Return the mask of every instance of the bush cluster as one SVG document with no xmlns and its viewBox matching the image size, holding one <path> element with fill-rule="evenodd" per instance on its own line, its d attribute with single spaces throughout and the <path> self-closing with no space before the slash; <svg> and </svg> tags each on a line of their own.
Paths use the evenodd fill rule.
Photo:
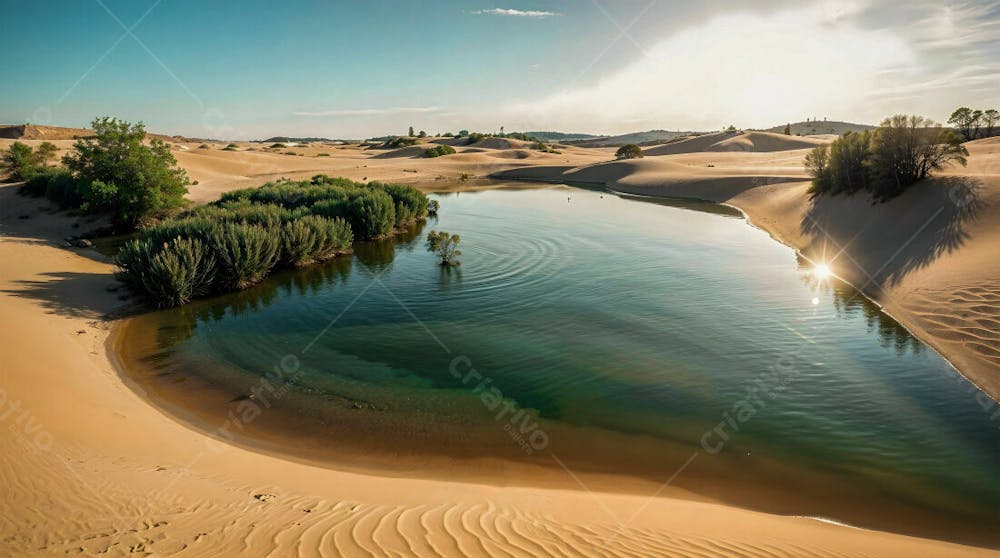
<svg viewBox="0 0 1000 558">
<path fill-rule="evenodd" d="M 0 167 L 7 173 L 9 180 L 16 182 L 29 180 L 36 175 L 47 170 L 48 164 L 55 156 L 57 149 L 55 145 L 49 142 L 43 142 L 34 148 L 24 143 L 17 141 L 10 145 L 7 149 L 0 151 Z"/>
<path fill-rule="evenodd" d="M 424 153 L 425 157 L 432 158 L 456 153 L 456 150 L 452 146 L 448 145 L 438 145 L 438 146 L 428 149 Z"/>
<path fill-rule="evenodd" d="M 377 238 L 391 233 L 395 228 L 426 217 L 429 201 L 423 193 L 411 186 L 377 183 L 364 184 L 318 174 L 309 181 L 294 182 L 282 180 L 251 189 L 228 192 L 217 202 L 191 210 L 181 217 L 162 221 L 142 229 L 138 237 L 125 245 L 116 258 L 119 278 L 160 306 L 177 306 L 209 293 L 243 289 L 260 281 L 277 266 L 297 267 L 325 261 L 350 251 L 354 238 Z"/>
<path fill-rule="evenodd" d="M 642 158 L 643 154 L 641 148 L 635 144 L 628 144 L 619 148 L 615 153 L 616 159 L 625 159 Z"/>
<path fill-rule="evenodd" d="M 63 158 L 65 170 L 45 166 L 45 162 L 54 156 L 55 146 L 43 143 L 33 153 L 17 148 L 18 158 L 34 161 L 21 192 L 28 195 L 43 196 L 64 207 L 73 207 L 96 213 L 104 213 L 111 216 L 115 224 L 131 229 L 153 219 L 165 216 L 182 206 L 189 181 L 184 171 L 178 168 L 168 145 L 155 137 L 145 144 L 146 133 L 142 124 L 133 125 L 111 118 L 103 118 L 92 121 L 95 136 L 77 140 L 72 152 Z"/>
<path fill-rule="evenodd" d="M 874 132 L 848 133 L 827 146 L 819 146 L 810 151 L 805 158 L 805 165 L 812 179 L 811 192 L 815 194 L 852 194 L 862 190 L 869 192 L 876 201 L 885 201 L 901 194 L 911 185 L 928 177 L 933 172 L 952 162 L 965 165 L 968 152 L 957 134 L 920 116 L 895 115 L 884 120 Z"/>
</svg>

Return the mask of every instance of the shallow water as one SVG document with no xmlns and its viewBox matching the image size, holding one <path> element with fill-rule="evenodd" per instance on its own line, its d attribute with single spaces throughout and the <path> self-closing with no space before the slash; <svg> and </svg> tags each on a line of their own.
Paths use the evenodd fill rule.
<svg viewBox="0 0 1000 558">
<path fill-rule="evenodd" d="M 1000 422 L 980 394 L 944 361 L 848 286 L 812 275 L 810 264 L 718 205 L 699 211 L 578 189 L 556 187 L 533 190 L 492 190 L 439 195 L 441 215 L 395 241 L 357 245 L 355 257 L 306 270 L 281 273 L 251 290 L 137 318 L 124 335 L 132 356 L 148 366 L 133 376 L 165 402 L 201 409 L 237 434 L 270 436 L 271 446 L 307 457 L 343 455 L 433 475 L 430 457 L 495 458 L 587 473 L 630 475 L 658 484 L 667 480 L 694 493 L 783 513 L 824 516 L 952 538 L 962 524 L 976 541 L 996 541 L 990 530 L 1000 522 Z M 435 228 L 461 234 L 461 266 L 443 269 L 423 247 L 421 234 Z M 462 466 L 449 461 L 444 474 L 462 477 Z M 290 382 L 291 389 L 273 390 L 279 378 Z M 504 468 L 504 483 L 517 476 Z"/>
</svg>

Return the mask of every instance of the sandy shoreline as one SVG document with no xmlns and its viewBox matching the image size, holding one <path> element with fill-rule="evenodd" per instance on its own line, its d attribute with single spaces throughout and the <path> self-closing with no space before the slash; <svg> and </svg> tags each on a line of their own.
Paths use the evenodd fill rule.
<svg viewBox="0 0 1000 558">
<path fill-rule="evenodd" d="M 107 259 L 92 251 L 62 248 L 60 239 L 75 232 L 75 217 L 43 211 L 44 202 L 16 197 L 12 185 L 0 187 L 0 220 L 4 232 L 0 246 L 0 313 L 5 316 L 0 332 L 3 403 L 0 419 L 8 430 L 2 438 L 0 476 L 6 493 L 0 504 L 0 546 L 12 554 L 51 555 L 74 551 L 125 554 L 132 552 L 214 556 L 241 552 L 251 555 L 358 555 L 394 553 L 405 555 L 456 555 L 623 554 L 656 555 L 749 554 L 800 555 L 805 552 L 850 555 L 996 555 L 995 551 L 835 525 L 814 520 L 766 514 L 703 501 L 567 489 L 524 488 L 370 475 L 329 470 L 215 442 L 158 411 L 122 381 L 106 352 L 110 327 L 103 317 L 122 309 Z M 397 168 L 425 163 L 396 159 Z M 754 210 L 737 200 L 735 204 L 754 218 Z M 760 211 L 761 226 L 768 226 L 767 214 Z M 634 193 L 652 193 L 637 186 Z"/>
</svg>

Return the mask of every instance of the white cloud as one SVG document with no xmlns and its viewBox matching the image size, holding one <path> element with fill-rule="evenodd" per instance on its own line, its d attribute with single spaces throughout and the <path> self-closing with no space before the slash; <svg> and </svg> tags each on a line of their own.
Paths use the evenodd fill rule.
<svg viewBox="0 0 1000 558">
<path fill-rule="evenodd" d="M 703 24 L 674 34 L 590 86 L 564 89 L 538 101 L 515 103 L 505 108 L 510 120 L 522 120 L 523 127 L 554 129 L 589 129 L 616 133 L 644 126 L 651 128 L 715 129 L 730 123 L 748 127 L 766 126 L 813 117 L 855 115 L 865 106 L 868 94 L 884 86 L 885 69 L 912 66 L 915 53 L 906 40 L 887 29 L 863 29 L 848 17 L 855 9 L 830 10 L 829 3 L 817 7 L 786 11 L 768 15 L 736 14 L 721 15 Z"/>
<path fill-rule="evenodd" d="M 419 114 L 434 113 L 440 111 L 440 107 L 434 106 L 427 107 L 395 107 L 379 108 L 357 109 L 345 109 L 318 111 L 314 112 L 304 111 L 298 111 L 292 113 L 296 116 L 313 117 L 357 116 L 378 116 L 404 114 Z"/>
<path fill-rule="evenodd" d="M 561 15 L 557 13 L 548 11 L 524 10 L 501 8 L 493 8 L 474 11 L 470 13 L 481 15 L 498 15 L 505 16 L 526 17 L 541 18 Z"/>
</svg>

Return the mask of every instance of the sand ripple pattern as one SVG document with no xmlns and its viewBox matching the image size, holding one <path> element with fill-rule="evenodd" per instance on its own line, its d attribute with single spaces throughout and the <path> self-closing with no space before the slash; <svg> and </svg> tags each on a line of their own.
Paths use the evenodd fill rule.
<svg viewBox="0 0 1000 558">
<path fill-rule="evenodd" d="M 919 290 L 909 297 L 905 305 L 906 310 L 917 318 L 931 334 L 947 342 L 964 345 L 981 360 L 1000 369 L 1000 281 L 988 281 L 946 290 Z M 949 316 L 928 309 L 936 308 L 949 308 Z"/>
<path fill-rule="evenodd" d="M 698 557 L 721 556 L 769 557 L 774 556 L 832 557 L 843 555 L 777 541 L 770 544 L 750 544 L 724 532 L 710 539 L 641 528 L 619 528 L 615 523 L 569 524 L 532 511 L 499 506 L 488 500 L 473 504 L 384 505 L 282 494 L 278 486 L 244 486 L 182 468 L 152 468 L 120 458 L 93 469 L 78 461 L 72 469 L 52 461 L 66 458 L 50 453 L 40 453 L 19 462 L 0 462 L 0 482 L 15 491 L 19 498 L 4 498 L 0 506 L 0 554 L 7 556 L 57 556 L 72 555 L 216 557 L 233 555 L 286 557 L 393 556 L 483 556 L 506 557 L 551 556 L 638 557 L 661 556 Z M 189 500 L 168 488 L 176 482 L 206 484 L 215 495 L 207 499 Z M 37 489 L 49 482 L 60 485 L 59 499 L 48 497 L 57 492 Z M 136 480 L 127 488 L 106 479 L 123 476 Z M 113 476 L 98 473 L 105 466 L 120 470 Z M 51 518 L 73 516 L 74 521 L 56 521 Z M 139 495 L 134 487 L 146 487 L 148 491 Z"/>
</svg>

